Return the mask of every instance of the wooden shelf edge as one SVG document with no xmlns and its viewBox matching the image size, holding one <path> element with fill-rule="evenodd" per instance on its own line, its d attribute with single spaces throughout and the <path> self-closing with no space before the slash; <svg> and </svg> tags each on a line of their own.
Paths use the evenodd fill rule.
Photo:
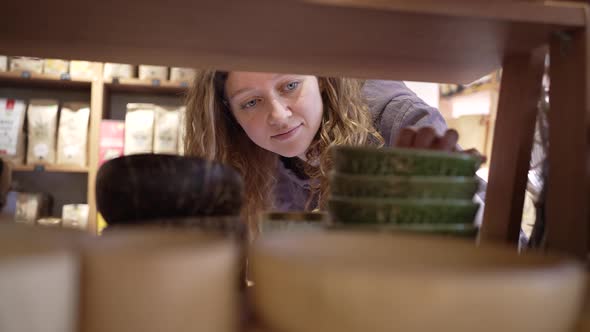
<svg viewBox="0 0 590 332">
<path fill-rule="evenodd" d="M 60 173 L 88 173 L 89 169 L 88 167 L 71 166 L 63 165 L 13 165 L 12 169 L 14 173 L 15 172 L 37 172 Z"/>
<path fill-rule="evenodd" d="M 418 14 L 445 15 L 457 17 L 466 17 L 480 19 L 499 20 L 518 23 L 551 24 L 572 27 L 584 27 L 586 23 L 583 4 L 572 2 L 550 1 L 485 1 L 457 0 L 450 1 L 428 0 L 422 0 L 409 2 L 399 1 L 367 0 L 300 0 L 309 4 L 333 7 L 342 7 L 388 11 L 394 11 Z"/>
<path fill-rule="evenodd" d="M 35 85 L 56 86 L 77 87 L 90 88 L 93 79 L 73 79 L 68 76 L 63 76 L 25 72 L 14 72 L 10 71 L 8 72 L 0 72 L 0 83 L 7 83 L 19 85 Z"/>
<path fill-rule="evenodd" d="M 186 92 L 188 89 L 188 84 L 180 82 L 153 80 L 143 80 L 136 78 L 120 78 L 118 79 L 105 79 L 104 84 L 105 84 L 105 88 L 111 91 L 124 92 L 144 92 L 167 93 L 181 94 Z"/>
</svg>

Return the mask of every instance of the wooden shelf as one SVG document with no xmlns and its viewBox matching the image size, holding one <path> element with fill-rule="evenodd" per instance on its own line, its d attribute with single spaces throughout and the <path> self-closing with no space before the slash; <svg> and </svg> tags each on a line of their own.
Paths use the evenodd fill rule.
<svg viewBox="0 0 590 332">
<path fill-rule="evenodd" d="M 13 172 L 39 172 L 62 173 L 88 173 L 89 169 L 88 167 L 67 166 L 63 165 L 13 165 Z"/>
<path fill-rule="evenodd" d="M 85 80 L 81 79 L 70 79 L 69 76 L 50 75 L 25 72 L 0 72 L 0 86 L 21 87 L 33 87 L 56 88 L 83 89 L 90 89 L 92 80 L 88 79 Z"/>
<path fill-rule="evenodd" d="M 214 0 L 172 0 L 165 2 L 133 0 L 121 2 L 86 0 L 56 0 L 36 3 L 33 10 L 28 2 L 10 1 L 2 8 L 8 13 L 26 13 L 27 24 L 22 24 L 22 15 L 5 15 L 0 33 L 0 54 L 89 60 L 93 61 L 239 70 L 314 74 L 324 76 L 340 76 L 467 84 L 501 67 L 503 71 L 498 107 L 482 235 L 482 241 L 517 244 L 538 101 L 546 51 L 549 44 L 552 107 L 548 121 L 551 128 L 547 198 L 547 250 L 564 252 L 585 258 L 590 247 L 589 170 L 590 132 L 587 126 L 590 106 L 590 56 L 588 50 L 590 29 L 587 25 L 590 10 L 587 4 L 536 0 L 380 0 L 258 0 L 225 2 Z M 91 123 L 91 136 L 97 139 L 105 91 L 156 91 L 176 93 L 178 88 L 153 87 L 149 84 L 103 84 L 100 78 L 92 84 L 92 111 L 96 118 Z M 98 164 L 94 159 L 89 170 L 89 204 L 93 204 L 93 181 Z M 96 150 L 96 141 L 90 148 Z"/>
<path fill-rule="evenodd" d="M 108 91 L 115 92 L 149 93 L 160 94 L 169 94 L 180 95 L 185 94 L 188 88 L 188 84 L 177 82 L 154 80 L 142 80 L 135 78 L 122 78 L 120 79 L 109 79 L 105 80 L 105 87 Z"/>
<path fill-rule="evenodd" d="M 364 0 L 301 0 L 279 1 L 257 0 L 227 4 L 214 0 L 172 0 L 165 3 L 131 0 L 121 3 L 87 0 L 57 0 L 36 5 L 35 11 L 25 2 L 12 1 L 8 5 L 7 12 L 27 12 L 28 24 L 22 25 L 20 15 L 8 15 L 0 32 L 0 53 L 83 59 L 112 62 L 194 67 L 209 67 L 230 70 L 248 70 L 309 73 L 313 74 L 455 83 L 468 83 L 498 68 L 506 55 L 523 53 L 545 44 L 553 33 L 586 25 L 584 5 L 538 1 L 508 1 L 422 0 L 408 1 Z M 48 17 L 69 17 L 47 25 Z M 74 34 L 71 27 L 85 27 Z"/>
<path fill-rule="evenodd" d="M 434 0 L 400 1 L 382 0 L 303 0 L 303 2 L 331 7 L 339 7 L 398 12 L 413 14 L 417 13 L 460 18 L 465 17 L 519 23 L 552 24 L 566 26 L 585 26 L 585 17 L 580 5 L 571 3 L 566 4 L 555 1 L 533 0 L 493 0 L 489 1 L 477 0 L 448 0 L 444 1 Z"/>
</svg>

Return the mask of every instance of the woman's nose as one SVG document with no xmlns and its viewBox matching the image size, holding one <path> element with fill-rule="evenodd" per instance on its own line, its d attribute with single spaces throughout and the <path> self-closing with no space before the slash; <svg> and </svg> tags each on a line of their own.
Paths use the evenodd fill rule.
<svg viewBox="0 0 590 332">
<path fill-rule="evenodd" d="M 290 108 L 287 104 L 276 98 L 273 98 L 270 103 L 269 118 L 269 124 L 274 125 L 285 123 L 286 120 L 292 116 L 292 112 Z"/>
</svg>

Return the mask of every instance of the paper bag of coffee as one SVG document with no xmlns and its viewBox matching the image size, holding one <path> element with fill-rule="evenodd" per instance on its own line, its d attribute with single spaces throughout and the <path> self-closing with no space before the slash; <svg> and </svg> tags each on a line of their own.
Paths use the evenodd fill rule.
<svg viewBox="0 0 590 332">
<path fill-rule="evenodd" d="M 27 164 L 54 164 L 56 159 L 56 139 L 58 108 L 58 102 L 54 100 L 31 100 L 27 111 L 28 123 L 28 137 Z"/>
<path fill-rule="evenodd" d="M 63 227 L 84 230 L 86 229 L 88 224 L 89 206 L 86 204 L 67 204 L 63 205 L 62 212 L 62 223 Z"/>
<path fill-rule="evenodd" d="M 70 165 L 83 166 L 87 165 L 87 147 L 88 127 L 90 111 L 89 105 L 84 103 L 67 103 L 62 106 L 59 122 L 57 150 L 57 163 Z"/>
<path fill-rule="evenodd" d="M 25 101 L 21 100 L 9 99 L 0 98 L 0 155 L 3 159 L 8 160 L 16 164 L 22 164 L 24 160 L 24 136 L 23 129 L 26 107 Z"/>
<path fill-rule="evenodd" d="M 156 117 L 154 135 L 154 153 L 167 154 L 176 154 L 178 149 L 179 119 L 180 112 L 178 107 L 173 107 L 155 106 L 155 115 Z"/>
<path fill-rule="evenodd" d="M 186 107 L 182 106 L 179 111 L 179 127 L 178 148 L 178 154 L 182 156 L 185 155 L 185 147 L 186 125 Z"/>
<path fill-rule="evenodd" d="M 124 151 L 125 155 L 147 153 L 153 153 L 154 109 L 154 104 L 141 104 L 131 103 L 127 105 L 127 111 L 125 119 L 125 144 Z"/>
</svg>

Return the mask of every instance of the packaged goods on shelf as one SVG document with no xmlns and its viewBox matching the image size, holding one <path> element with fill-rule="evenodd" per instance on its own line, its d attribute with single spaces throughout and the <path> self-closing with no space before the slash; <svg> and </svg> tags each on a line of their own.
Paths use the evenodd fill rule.
<svg viewBox="0 0 590 332">
<path fill-rule="evenodd" d="M 57 151 L 57 163 L 70 165 L 83 166 L 87 166 L 87 149 L 88 127 L 90 111 L 88 103 L 67 103 L 62 106 L 59 121 Z"/>
<path fill-rule="evenodd" d="M 58 102 L 54 100 L 31 100 L 29 104 L 27 112 L 28 124 L 28 136 L 27 159 L 27 164 L 55 164 L 57 120 L 58 114 Z"/>
<path fill-rule="evenodd" d="M 69 70 L 69 61 L 65 60 L 55 59 L 44 59 L 43 73 L 48 74 L 55 75 L 59 75 L 68 74 Z"/>
<path fill-rule="evenodd" d="M 170 70 L 170 80 L 172 81 L 185 82 L 192 82 L 193 79 L 196 74 L 196 70 L 191 68 L 172 67 Z"/>
<path fill-rule="evenodd" d="M 104 79 L 121 78 L 131 78 L 135 77 L 134 66 L 127 64 L 109 63 L 105 63 L 104 68 Z"/>
<path fill-rule="evenodd" d="M 146 153 L 153 153 L 154 114 L 154 104 L 145 104 L 131 103 L 127 105 L 127 111 L 125 119 L 125 142 L 124 153 L 125 155 Z"/>
<path fill-rule="evenodd" d="M 28 71 L 28 72 L 41 74 L 43 70 L 43 59 L 39 58 L 29 57 L 22 57 L 12 56 L 9 60 L 10 71 L 15 71 L 19 72 L 24 71 Z"/>
<path fill-rule="evenodd" d="M 125 138 L 125 125 L 124 121 L 112 120 L 103 120 L 100 127 L 99 150 L 99 165 L 101 165 L 108 160 L 122 156 L 124 154 Z"/>
<path fill-rule="evenodd" d="M 0 72 L 4 72 L 8 70 L 8 58 L 9 57 L 0 55 Z"/>
<path fill-rule="evenodd" d="M 101 64 L 97 62 L 82 61 L 78 61 L 74 60 L 75 61 L 70 61 L 70 77 L 73 79 L 94 79 L 98 77 L 102 74 L 100 68 L 101 70 Z"/>
<path fill-rule="evenodd" d="M 84 230 L 86 229 L 88 224 L 89 206 L 86 204 L 65 204 L 62 209 L 62 223 L 63 227 Z"/>
<path fill-rule="evenodd" d="M 16 164 L 22 164 L 24 159 L 24 134 L 23 129 L 26 107 L 25 101 L 21 100 L 0 98 L 0 156 L 5 159 L 9 160 Z"/>
<path fill-rule="evenodd" d="M 154 142 L 154 153 L 169 154 L 177 154 L 178 147 L 179 119 L 180 107 L 173 107 L 155 106 Z"/>
<path fill-rule="evenodd" d="M 51 198 L 47 194 L 41 193 L 31 193 L 19 192 L 17 194 L 15 214 L 15 222 L 34 225 L 38 219 L 49 215 L 49 212 L 51 208 Z"/>
<path fill-rule="evenodd" d="M 18 201 L 19 192 L 17 191 L 9 191 L 6 195 L 5 202 L 4 200 L 4 205 L 0 212 L 0 218 L 3 220 L 16 220 L 15 215 L 16 217 L 17 199 Z"/>
<path fill-rule="evenodd" d="M 168 79 L 168 67 L 162 66 L 140 65 L 139 68 L 139 78 L 143 80 L 153 80 L 155 79 L 164 81 Z"/>
<path fill-rule="evenodd" d="M 61 227 L 62 225 L 62 221 L 60 218 L 50 217 L 44 217 L 46 218 L 41 218 L 37 220 L 36 224 L 41 226 L 50 227 Z"/>
<path fill-rule="evenodd" d="M 179 113 L 179 119 L 178 150 L 178 154 L 182 156 L 183 155 L 185 154 L 185 150 L 184 145 L 186 133 L 186 107 L 184 106 L 180 108 Z"/>
</svg>

